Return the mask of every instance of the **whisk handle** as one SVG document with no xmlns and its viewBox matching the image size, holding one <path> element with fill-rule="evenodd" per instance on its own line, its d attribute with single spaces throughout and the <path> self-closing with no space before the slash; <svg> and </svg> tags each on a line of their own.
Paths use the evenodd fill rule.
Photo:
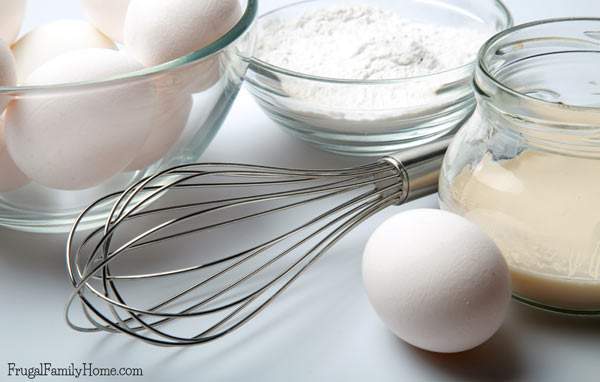
<svg viewBox="0 0 600 382">
<path fill-rule="evenodd" d="M 437 192 L 441 167 L 446 151 L 454 136 L 454 135 L 396 153 L 383 159 L 391 163 L 401 172 L 404 179 L 403 195 L 400 200 L 399 204 L 405 203 Z"/>
</svg>

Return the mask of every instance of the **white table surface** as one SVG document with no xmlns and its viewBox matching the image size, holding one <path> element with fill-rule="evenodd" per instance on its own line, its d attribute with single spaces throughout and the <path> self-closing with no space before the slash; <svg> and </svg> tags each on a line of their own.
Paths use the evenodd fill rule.
<svg viewBox="0 0 600 382">
<path fill-rule="evenodd" d="M 25 380 L 7 377 L 8 362 L 14 362 L 20 367 L 34 366 L 42 362 L 53 362 L 55 366 L 65 366 L 71 363 L 92 362 L 99 367 L 143 367 L 145 380 L 252 381 L 441 381 L 445 380 L 550 381 L 600 381 L 600 321 L 548 314 L 513 303 L 506 323 L 489 342 L 472 351 L 453 355 L 438 355 L 417 350 L 403 343 L 386 330 L 369 305 L 361 284 L 360 267 L 363 245 L 370 232 L 386 217 L 404 209 L 420 207 L 436 207 L 436 197 L 430 197 L 400 208 L 391 208 L 365 224 L 339 244 L 290 290 L 260 317 L 241 330 L 219 342 L 206 346 L 184 349 L 157 348 L 119 336 L 99 334 L 80 334 L 69 329 L 63 319 L 63 306 L 70 291 L 65 272 L 63 256 L 64 236 L 31 235 L 0 228 L 0 381 Z M 358 161 L 320 152 L 288 136 L 262 114 L 247 92 L 243 90 L 218 136 L 204 156 L 205 161 L 232 161 L 312 167 L 333 167 L 347 165 Z M 518 22 L 547 17 L 600 15 L 600 2 L 595 0 L 506 0 Z M 76 0 L 30 0 L 30 9 L 25 28 L 45 20 L 68 16 L 66 9 L 75 9 Z M 263 1 L 263 10 L 281 2 Z M 41 378 L 41 380 L 69 380 L 69 378 Z"/>
</svg>

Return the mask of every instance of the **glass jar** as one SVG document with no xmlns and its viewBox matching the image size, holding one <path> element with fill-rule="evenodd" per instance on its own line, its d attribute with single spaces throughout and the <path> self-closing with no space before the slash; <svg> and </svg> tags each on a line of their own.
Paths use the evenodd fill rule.
<svg viewBox="0 0 600 382">
<path fill-rule="evenodd" d="M 462 215 L 478 224 L 495 240 L 510 265 L 515 297 L 519 300 L 546 309 L 567 313 L 599 315 L 600 309 L 600 19 L 580 18 L 548 20 L 521 25 L 498 34 L 486 43 L 480 52 L 474 82 L 477 101 L 477 110 L 460 131 L 449 149 L 443 166 L 440 184 L 440 203 L 443 208 Z"/>
</svg>

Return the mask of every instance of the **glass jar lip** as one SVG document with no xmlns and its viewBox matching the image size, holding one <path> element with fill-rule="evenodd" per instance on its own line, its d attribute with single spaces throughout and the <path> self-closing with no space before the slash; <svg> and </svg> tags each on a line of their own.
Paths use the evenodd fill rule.
<svg viewBox="0 0 600 382">
<path fill-rule="evenodd" d="M 106 86 L 139 79 L 145 79 L 157 74 L 173 70 L 191 63 L 201 61 L 222 50 L 234 42 L 247 32 L 255 22 L 258 11 L 258 0 L 247 0 L 244 12 L 236 24 L 222 36 L 210 44 L 193 52 L 162 64 L 127 73 L 110 78 L 96 81 L 87 81 L 48 85 L 29 85 L 8 87 L 0 86 L 0 94 L 8 94 L 15 93 L 22 95 L 23 93 L 80 89 L 92 88 Z"/>
<path fill-rule="evenodd" d="M 484 44 L 480 50 L 477 61 L 477 67 L 484 75 L 486 80 L 491 82 L 495 86 L 505 93 L 522 101 L 535 104 L 542 105 L 546 108 L 558 110 L 567 110 L 577 112 L 600 112 L 600 107 L 575 105 L 564 103 L 553 102 L 534 97 L 530 95 L 515 90 L 496 78 L 491 72 L 486 62 L 487 55 L 498 41 L 516 32 L 538 26 L 542 25 L 588 21 L 598 22 L 600 27 L 600 17 L 566 17 L 564 18 L 551 18 L 529 22 L 517 25 L 502 31 L 491 38 Z M 600 41 L 598 45 L 600 49 Z"/>
<path fill-rule="evenodd" d="M 271 64 L 267 62 L 252 56 L 250 60 L 251 64 L 261 69 L 298 79 L 328 84 L 349 85 L 382 85 L 403 83 L 413 81 L 428 80 L 452 74 L 458 74 L 466 72 L 472 73 L 472 69 L 476 66 L 477 59 L 457 67 L 438 72 L 422 75 L 400 78 L 380 79 L 374 80 L 344 79 L 312 75 L 287 69 L 283 67 Z M 514 19 L 508 7 L 504 4 L 503 0 L 491 0 L 500 10 L 505 23 L 503 29 L 514 26 Z M 279 7 L 261 15 L 258 19 L 259 22 L 264 19 L 282 11 L 304 4 L 318 1 L 320 0 L 303 0 Z"/>
</svg>

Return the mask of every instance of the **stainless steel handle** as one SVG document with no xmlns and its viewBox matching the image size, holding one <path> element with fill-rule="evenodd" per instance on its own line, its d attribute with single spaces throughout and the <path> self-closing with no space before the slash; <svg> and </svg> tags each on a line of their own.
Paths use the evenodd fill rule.
<svg viewBox="0 0 600 382">
<path fill-rule="evenodd" d="M 454 135 L 453 135 L 413 148 L 407 149 L 384 158 L 387 161 L 393 164 L 402 174 L 404 182 L 402 196 L 399 205 L 437 192 L 439 179 L 441 168 L 445 154 L 450 143 L 452 142 Z"/>
</svg>

